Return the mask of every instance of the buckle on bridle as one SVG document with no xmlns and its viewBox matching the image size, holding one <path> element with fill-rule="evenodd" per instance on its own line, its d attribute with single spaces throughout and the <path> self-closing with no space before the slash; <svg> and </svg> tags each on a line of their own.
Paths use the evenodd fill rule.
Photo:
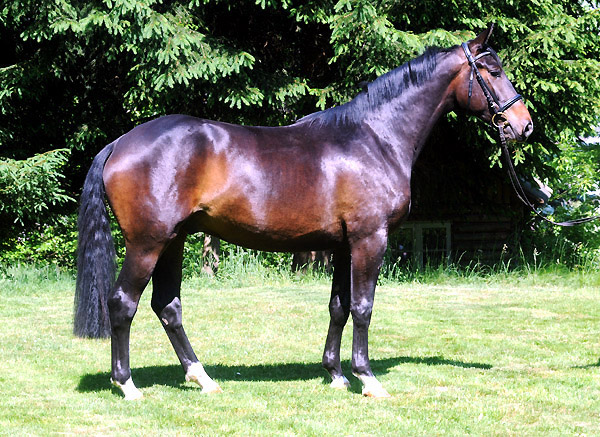
<svg viewBox="0 0 600 437">
<path fill-rule="evenodd" d="M 491 121 L 494 126 L 498 128 L 502 128 L 508 124 L 508 120 L 505 116 L 504 112 L 497 112 L 492 115 Z"/>
</svg>

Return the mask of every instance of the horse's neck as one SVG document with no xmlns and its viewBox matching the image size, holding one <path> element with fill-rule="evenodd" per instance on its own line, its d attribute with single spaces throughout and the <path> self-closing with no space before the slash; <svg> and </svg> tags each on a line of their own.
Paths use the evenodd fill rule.
<svg viewBox="0 0 600 437">
<path fill-rule="evenodd" d="M 433 127 L 442 115 L 452 109 L 453 98 L 450 88 L 451 83 L 460 69 L 460 65 L 452 55 L 443 58 L 429 80 L 420 85 L 415 85 L 405 91 L 396 98 L 391 100 L 376 111 L 365 121 L 386 147 L 392 148 L 399 163 L 409 173 Z"/>
</svg>

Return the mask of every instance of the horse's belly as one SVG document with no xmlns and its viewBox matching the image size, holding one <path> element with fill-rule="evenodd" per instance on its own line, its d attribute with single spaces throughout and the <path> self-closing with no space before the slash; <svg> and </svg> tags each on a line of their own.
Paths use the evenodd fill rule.
<svg viewBox="0 0 600 437">
<path fill-rule="evenodd" d="M 297 212 L 285 214 L 271 214 L 266 217 L 258 217 L 246 209 L 242 203 L 230 208 L 217 210 L 211 209 L 198 211 L 189 218 L 186 229 L 191 232 L 207 232 L 234 244 L 254 249 L 269 251 L 296 251 L 321 250 L 333 248 L 342 243 L 344 235 L 341 223 L 332 223 L 318 216 Z"/>
</svg>

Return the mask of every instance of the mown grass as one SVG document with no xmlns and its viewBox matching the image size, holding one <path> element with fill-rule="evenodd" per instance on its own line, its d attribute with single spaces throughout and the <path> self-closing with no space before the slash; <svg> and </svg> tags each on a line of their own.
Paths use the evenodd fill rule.
<svg viewBox="0 0 600 437">
<path fill-rule="evenodd" d="M 110 342 L 77 339 L 70 334 L 74 278 L 53 268 L 2 268 L 0 276 L 0 384 L 0 434 L 189 435 L 466 435 L 591 435 L 600 434 L 600 274 L 538 271 L 487 275 L 461 275 L 450 272 L 404 283 L 384 281 L 377 293 L 371 331 L 370 349 L 374 371 L 393 397 L 385 401 L 362 398 L 359 385 L 349 372 L 351 328 L 346 331 L 342 347 L 344 365 L 353 387 L 346 393 L 330 389 L 320 361 L 328 323 L 327 304 L 330 287 L 325 278 L 303 279 L 288 275 L 247 270 L 244 276 L 229 275 L 219 279 L 188 279 L 183 286 L 184 321 L 188 334 L 206 368 L 225 390 L 223 394 L 207 396 L 185 380 L 169 342 L 149 307 L 150 293 L 145 293 L 133 325 L 131 353 L 134 379 L 146 397 L 140 402 L 126 402 L 109 385 Z"/>
</svg>

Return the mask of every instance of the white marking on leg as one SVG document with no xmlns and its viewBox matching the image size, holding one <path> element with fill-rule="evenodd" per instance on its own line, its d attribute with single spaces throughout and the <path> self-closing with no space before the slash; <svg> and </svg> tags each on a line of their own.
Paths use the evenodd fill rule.
<svg viewBox="0 0 600 437">
<path fill-rule="evenodd" d="M 346 390 L 350 387 L 350 383 L 346 377 L 342 375 L 337 377 L 332 377 L 332 381 L 330 385 L 333 388 L 340 390 Z"/>
<path fill-rule="evenodd" d="M 205 371 L 201 363 L 197 362 L 191 364 L 187 371 L 186 376 L 186 381 L 191 381 L 196 383 L 202 387 L 202 393 L 220 393 L 223 391 L 220 387 L 216 382 L 211 379 Z"/>
<path fill-rule="evenodd" d="M 365 396 L 377 398 L 387 398 L 391 396 L 387 391 L 381 384 L 374 376 L 363 376 L 354 374 L 361 381 L 363 385 L 362 394 Z"/>
<path fill-rule="evenodd" d="M 123 384 L 119 383 L 111 378 L 111 383 L 122 391 L 126 400 L 135 400 L 142 399 L 143 395 L 141 391 L 136 388 L 133 382 L 131 377 Z"/>
</svg>

